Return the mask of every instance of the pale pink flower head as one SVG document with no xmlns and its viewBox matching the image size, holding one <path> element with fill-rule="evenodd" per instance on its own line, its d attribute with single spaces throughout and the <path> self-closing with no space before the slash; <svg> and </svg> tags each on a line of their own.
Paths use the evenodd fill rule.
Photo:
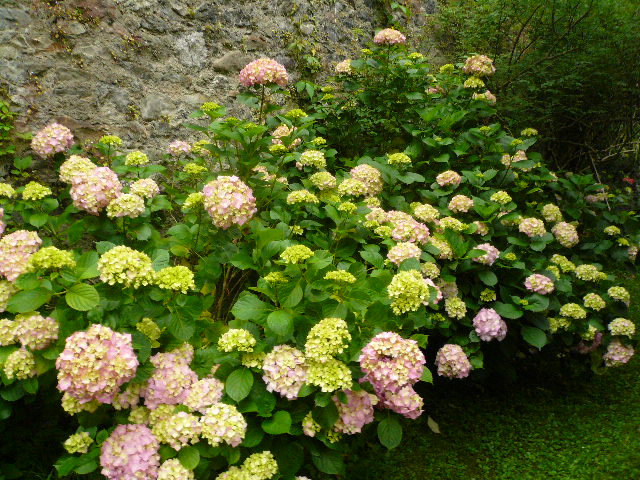
<svg viewBox="0 0 640 480">
<path fill-rule="evenodd" d="M 203 188 L 204 200 L 204 206 L 216 226 L 223 229 L 227 229 L 233 225 L 243 225 L 250 220 L 257 211 L 256 206 L 256 200 L 251 189 L 238 176 L 220 176 L 215 180 L 210 182 Z"/>
<path fill-rule="evenodd" d="M 42 241 L 36 232 L 32 232 L 24 230 L 19 230 L 6 235 L 0 239 L 0 275 L 5 276 L 8 281 L 13 282 L 23 273 L 26 271 L 28 261 L 31 255 L 40 248 Z"/>
<path fill-rule="evenodd" d="M 491 308 L 482 308 L 473 319 L 473 326 L 480 339 L 484 341 L 492 341 L 494 338 L 501 342 L 506 337 L 507 331 L 507 325 L 497 312 Z"/>
<path fill-rule="evenodd" d="M 350 174 L 353 179 L 361 181 L 366 187 L 366 196 L 374 196 L 378 194 L 382 191 L 384 185 L 380 171 L 374 167 L 367 164 L 360 164 L 350 170 Z"/>
<path fill-rule="evenodd" d="M 342 433 L 351 434 L 361 433 L 363 427 L 374 420 L 374 411 L 373 407 L 378 401 L 377 397 L 363 390 L 359 391 L 345 390 L 344 392 L 347 398 L 347 403 L 342 403 L 336 395 L 332 398 L 338 410 L 339 417 L 333 428 L 337 431 Z"/>
<path fill-rule="evenodd" d="M 477 249 L 483 250 L 488 253 L 473 258 L 473 260 L 479 263 L 490 266 L 494 263 L 500 254 L 500 251 L 495 247 L 488 243 L 484 243 L 477 246 L 474 248 Z"/>
<path fill-rule="evenodd" d="M 464 195 L 456 195 L 449 201 L 448 207 L 452 212 L 457 213 L 461 212 L 466 213 L 473 207 L 474 203 L 472 199 Z"/>
<path fill-rule="evenodd" d="M 184 141 L 180 140 L 175 140 L 169 144 L 167 148 L 167 152 L 170 156 L 177 157 L 181 155 L 190 153 L 192 148 L 190 144 Z"/>
<path fill-rule="evenodd" d="M 288 75 L 285 67 L 276 61 L 268 58 L 260 58 L 249 63 L 242 69 L 239 75 L 239 81 L 243 86 L 248 87 L 259 85 L 263 85 L 276 84 L 282 87 L 286 87 L 288 83 Z"/>
<path fill-rule="evenodd" d="M 406 37 L 402 33 L 397 30 L 391 28 L 387 28 L 378 32 L 374 37 L 374 43 L 381 45 L 385 44 L 389 45 L 398 44 L 406 44 Z"/>
<path fill-rule="evenodd" d="M 72 186 L 70 190 L 70 195 L 76 208 L 83 210 L 94 215 L 98 215 L 100 210 L 106 207 L 115 199 L 120 196 L 122 189 L 122 185 L 119 180 L 117 174 L 108 167 L 98 167 L 87 173 L 81 173 L 72 177 Z"/>
<path fill-rule="evenodd" d="M 393 263 L 399 266 L 402 262 L 410 258 L 414 258 L 419 260 L 422 253 L 422 250 L 413 243 L 407 242 L 402 242 L 404 243 L 399 243 L 390 249 L 386 257 Z"/>
<path fill-rule="evenodd" d="M 462 69 L 464 73 L 475 76 L 479 77 L 486 76 L 492 76 L 495 72 L 495 68 L 493 64 L 493 60 L 488 57 L 484 55 L 476 55 L 471 57 L 467 58 L 465 64 Z"/>
<path fill-rule="evenodd" d="M 472 368 L 472 366 L 462 348 L 456 344 L 447 344 L 440 348 L 436 355 L 436 362 L 438 375 L 450 378 L 456 378 L 460 379 L 468 376 Z"/>
<path fill-rule="evenodd" d="M 154 354 L 149 361 L 156 367 L 154 372 L 147 382 L 141 393 L 145 400 L 145 406 L 154 409 L 163 404 L 173 405 L 185 403 L 192 387 L 198 380 L 197 374 L 188 367 L 193 355 L 193 350 L 177 349 L 170 352 Z"/>
<path fill-rule="evenodd" d="M 70 130 L 62 124 L 54 123 L 43 128 L 35 134 L 31 142 L 32 149 L 41 157 L 45 158 L 54 154 L 67 151 L 73 144 L 73 136 Z"/>
<path fill-rule="evenodd" d="M 546 229 L 542 220 L 535 218 L 530 217 L 522 219 L 519 224 L 519 231 L 525 234 L 531 238 L 538 236 L 542 236 L 546 234 Z"/>
<path fill-rule="evenodd" d="M 101 448 L 100 463 L 102 467 L 101 473 L 110 480 L 155 480 L 160 463 L 159 446 L 159 441 L 147 426 L 138 424 L 118 425 L 104 443 Z"/>
<path fill-rule="evenodd" d="M 304 355 L 301 351 L 288 345 L 277 345 L 265 356 L 262 367 L 264 375 L 262 377 L 268 391 L 274 391 L 290 400 L 297 398 L 300 389 L 307 379 L 307 368 Z"/>
<path fill-rule="evenodd" d="M 603 356 L 603 358 L 607 367 L 613 367 L 625 364 L 633 357 L 634 353 L 633 347 L 624 345 L 620 340 L 616 339 L 607 346 L 607 352 Z"/>
<path fill-rule="evenodd" d="M 421 396 L 416 392 L 411 385 L 405 385 L 396 392 L 390 391 L 380 392 L 378 395 L 380 401 L 379 406 L 387 408 L 399 414 L 411 419 L 416 419 L 422 414 L 423 400 Z"/>
<path fill-rule="evenodd" d="M 131 335 L 118 333 L 105 326 L 98 324 L 94 324 L 85 331 L 77 331 L 66 339 L 65 348 L 56 361 L 56 367 L 58 371 L 58 389 L 69 394 L 81 403 L 85 403 L 96 400 L 102 403 L 111 403 L 118 392 L 121 385 L 129 381 L 135 376 L 138 365 L 138 359 L 133 349 Z"/>
<path fill-rule="evenodd" d="M 461 182 L 462 178 L 457 172 L 450 170 L 437 174 L 436 178 L 436 182 L 441 186 L 458 186 Z"/>
<path fill-rule="evenodd" d="M 554 284 L 552 279 L 546 276 L 539 274 L 535 274 L 528 276 L 524 283 L 525 287 L 529 290 L 542 295 L 546 295 L 551 293 L 555 290 Z"/>
<path fill-rule="evenodd" d="M 569 248 L 573 247 L 579 243 L 579 236 L 577 230 L 574 225 L 566 222 L 559 222 L 552 228 L 552 232 L 557 241 L 563 246 Z"/>
</svg>

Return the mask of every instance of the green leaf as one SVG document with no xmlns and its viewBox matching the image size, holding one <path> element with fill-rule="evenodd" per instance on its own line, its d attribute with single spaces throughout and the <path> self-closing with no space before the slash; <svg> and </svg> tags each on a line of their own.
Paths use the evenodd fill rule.
<svg viewBox="0 0 640 480">
<path fill-rule="evenodd" d="M 312 459 L 313 463 L 321 472 L 332 475 L 342 474 L 344 471 L 344 463 L 342 454 L 340 452 L 332 450 L 323 450 L 321 451 L 316 451 L 312 452 Z"/>
<path fill-rule="evenodd" d="M 497 277 L 493 272 L 488 270 L 486 270 L 478 272 L 478 276 L 480 279 L 485 285 L 492 286 L 496 285 L 498 281 Z"/>
<path fill-rule="evenodd" d="M 281 303 L 282 306 L 288 308 L 293 308 L 299 304 L 303 297 L 303 291 L 299 283 L 294 287 L 289 294 Z"/>
<path fill-rule="evenodd" d="M 547 337 L 544 331 L 538 328 L 530 326 L 522 326 L 521 332 L 523 339 L 536 348 L 540 349 L 547 344 Z"/>
<path fill-rule="evenodd" d="M 255 295 L 246 291 L 241 294 L 231 311 L 235 317 L 241 320 L 250 320 L 259 324 L 263 324 L 265 319 L 272 310 L 272 307 L 268 304 L 262 301 Z"/>
<path fill-rule="evenodd" d="M 177 310 L 171 314 L 168 327 L 169 332 L 177 339 L 181 341 L 186 341 L 190 339 L 195 332 L 195 320 L 184 315 L 179 311 Z"/>
<path fill-rule="evenodd" d="M 82 280 L 97 277 L 100 273 L 97 267 L 97 263 L 99 259 L 98 253 L 94 251 L 89 251 L 81 255 L 77 262 L 75 273 L 79 280 Z"/>
<path fill-rule="evenodd" d="M 252 372 L 248 369 L 243 367 L 235 370 L 227 377 L 225 384 L 225 390 L 228 396 L 237 402 L 241 401 L 248 396 L 253 385 L 254 380 Z"/>
<path fill-rule="evenodd" d="M 21 291 L 12 296 L 7 305 L 7 310 L 12 313 L 22 313 L 34 311 L 36 310 L 51 299 L 51 293 L 48 289 L 41 288 L 27 291 Z"/>
<path fill-rule="evenodd" d="M 186 446 L 181 449 L 178 454 L 178 458 L 181 464 L 186 468 L 190 470 L 195 469 L 198 465 L 200 461 L 200 454 L 197 448 L 193 446 Z"/>
<path fill-rule="evenodd" d="M 519 318 L 523 315 L 522 311 L 511 304 L 505 304 L 500 302 L 496 302 L 493 306 L 497 313 L 503 317 L 511 319 L 515 319 Z"/>
<path fill-rule="evenodd" d="M 265 432 L 272 435 L 284 434 L 289 432 L 291 427 L 292 421 L 290 414 L 286 411 L 281 410 L 276 412 L 272 417 L 262 422 L 262 427 Z"/>
<path fill-rule="evenodd" d="M 429 416 L 427 419 L 427 423 L 429 428 L 433 431 L 433 433 L 439 434 L 440 432 L 439 426 L 437 422 L 434 421 L 432 417 Z"/>
<path fill-rule="evenodd" d="M 295 442 L 288 443 L 282 442 L 278 442 L 272 450 L 278 464 L 279 470 L 282 474 L 292 476 L 296 474 L 302 466 L 304 462 L 304 448 L 299 443 Z"/>
<path fill-rule="evenodd" d="M 67 304 L 72 308 L 79 311 L 88 311 L 97 306 L 100 300 L 100 297 L 96 289 L 90 285 L 82 283 L 71 286 L 67 291 L 65 297 Z"/>
<path fill-rule="evenodd" d="M 360 252 L 360 256 L 366 261 L 372 265 L 377 268 L 384 268 L 384 258 L 378 252 L 380 247 L 371 245 L 366 245 L 365 250 Z"/>
<path fill-rule="evenodd" d="M 105 253 L 111 249 L 116 246 L 116 245 L 110 242 L 104 241 L 100 241 L 95 244 L 97 252 L 101 255 Z"/>
<path fill-rule="evenodd" d="M 38 228 L 46 224 L 49 218 L 49 214 L 45 213 L 35 213 L 29 217 L 29 223 L 33 226 Z"/>
<path fill-rule="evenodd" d="M 326 406 L 314 408 L 312 412 L 313 419 L 322 427 L 328 430 L 333 426 L 338 419 L 339 415 L 336 404 L 332 401 L 328 401 Z"/>
<path fill-rule="evenodd" d="M 433 377 L 431 371 L 427 368 L 425 367 L 421 376 L 420 380 L 429 383 L 433 383 Z"/>
<path fill-rule="evenodd" d="M 144 241 L 148 240 L 151 236 L 153 232 L 153 231 L 152 227 L 148 224 L 145 223 L 136 228 L 134 231 L 138 240 Z"/>
<path fill-rule="evenodd" d="M 268 327 L 272 330 L 278 335 L 285 337 L 290 337 L 293 333 L 293 318 L 291 314 L 283 310 L 271 312 L 267 318 L 267 323 Z"/>
<path fill-rule="evenodd" d="M 395 416 L 391 416 L 384 419 L 378 424 L 377 431 L 378 437 L 382 445 L 383 445 L 388 449 L 392 449 L 396 447 L 401 443 L 402 437 L 402 427 Z"/>
</svg>

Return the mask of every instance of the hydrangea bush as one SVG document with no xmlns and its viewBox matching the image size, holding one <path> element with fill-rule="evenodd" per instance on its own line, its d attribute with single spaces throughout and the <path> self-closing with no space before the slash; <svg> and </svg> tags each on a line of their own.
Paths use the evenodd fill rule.
<svg viewBox="0 0 640 480">
<path fill-rule="evenodd" d="M 512 356 L 532 354 L 552 343 L 561 353 L 587 357 L 597 369 L 625 364 L 634 353 L 635 324 L 626 319 L 630 296 L 598 262 L 605 249 L 585 248 L 585 238 L 595 237 L 581 221 L 594 222 L 601 200 L 589 204 L 594 213 L 585 214 L 574 202 L 578 191 L 591 191 L 586 181 L 552 174 L 533 150 L 535 132 L 510 137 L 493 118 L 492 96 L 486 89 L 495 68 L 487 56 L 470 57 L 465 63 L 433 69 L 418 52 L 407 53 L 403 34 L 389 28 L 380 32 L 362 58 L 341 66 L 331 88 L 300 82 L 289 91 L 287 70 L 272 59 L 257 59 L 240 72 L 240 82 L 247 90 L 240 99 L 256 109 L 257 123 L 227 116 L 224 106 L 204 103 L 189 126 L 203 137 L 191 145 L 180 139 L 171 142 L 163 159 L 154 159 L 139 151 L 129 152 L 116 135 L 101 138 L 94 159 L 70 144 L 71 133 L 55 124 L 35 136 L 34 150 L 59 162 L 60 185 L 0 185 L 4 235 L 0 240 L 0 352 L 3 412 L 16 400 L 39 390 L 39 379 L 54 373 L 61 408 L 78 419 L 78 431 L 63 444 L 68 452 L 56 465 L 59 474 L 101 472 L 107 479 L 301 479 L 318 471 L 340 475 L 352 435 L 376 435 L 388 449 L 399 445 L 403 433 L 399 417 L 414 419 L 430 408 L 414 387 L 436 374 L 456 382 L 482 368 L 487 342 L 503 342 Z M 341 124 L 369 116 L 374 101 L 385 109 L 382 118 L 353 135 L 363 139 L 369 126 L 383 126 L 380 139 L 341 150 Z M 310 98 L 305 107 L 279 114 L 269 95 L 304 91 Z M 621 225 L 602 234 L 624 239 Z"/>
</svg>

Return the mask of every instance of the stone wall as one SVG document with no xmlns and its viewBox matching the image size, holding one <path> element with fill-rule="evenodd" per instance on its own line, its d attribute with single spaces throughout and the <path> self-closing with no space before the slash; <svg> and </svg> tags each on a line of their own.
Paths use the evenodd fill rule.
<svg viewBox="0 0 640 480">
<path fill-rule="evenodd" d="M 0 83 L 20 114 L 17 126 L 20 131 L 35 130 L 55 120 L 64 123 L 82 140 L 91 140 L 107 133 L 120 135 L 129 147 L 158 153 L 172 138 L 188 136 L 189 131 L 180 127 L 190 112 L 207 100 L 230 105 L 238 91 L 237 73 L 249 61 L 262 56 L 272 57 L 285 65 L 294 81 L 310 69 L 303 55 L 311 55 L 321 61 L 325 70 L 369 43 L 376 29 L 387 26 L 388 2 L 373 0 L 260 0 L 253 1 L 196 0 L 0 0 Z M 414 1 L 409 25 L 419 42 L 426 13 L 434 13 L 434 1 Z"/>
</svg>

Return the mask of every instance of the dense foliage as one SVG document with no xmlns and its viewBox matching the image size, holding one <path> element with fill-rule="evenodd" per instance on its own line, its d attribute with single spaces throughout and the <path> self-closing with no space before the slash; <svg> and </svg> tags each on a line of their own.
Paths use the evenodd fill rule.
<svg viewBox="0 0 640 480">
<path fill-rule="evenodd" d="M 640 3 L 636 0 L 620 2 L 613 0 L 554 0 L 547 2 L 532 0 L 490 0 L 479 2 L 468 0 L 447 0 L 433 17 L 429 31 L 433 34 L 439 46 L 446 54 L 461 57 L 473 51 L 481 51 L 495 59 L 498 70 L 491 87 L 501 98 L 499 109 L 501 117 L 514 129 L 524 125 L 535 124 L 542 134 L 544 154 L 558 169 L 585 169 L 591 167 L 592 160 L 619 181 L 621 171 L 628 176 L 638 177 L 638 106 L 640 102 L 640 45 L 637 28 L 640 17 Z"/>
<path fill-rule="evenodd" d="M 379 32 L 361 60 L 341 62 L 332 87 L 299 82 L 294 92 L 306 96 L 307 112 L 297 108 L 280 115 L 272 99 L 289 93 L 287 71 L 274 60 L 259 59 L 240 72 L 244 102 L 255 107 L 257 123 L 226 116 L 225 107 L 205 102 L 190 126 L 203 135 L 194 145 L 176 139 L 162 162 L 154 165 L 143 151 L 125 152 L 121 138 L 110 134 L 99 141 L 94 159 L 84 156 L 67 127 L 53 123 L 34 135 L 33 152 L 58 164 L 62 186 L 0 184 L 4 235 L 0 239 L 1 305 L 8 317 L 0 322 L 1 412 L 9 417 L 13 403 L 46 387 L 54 395 L 54 371 L 62 409 L 78 418 L 78 431 L 63 443 L 68 454 L 55 463 L 58 475 L 100 473 L 110 479 L 292 479 L 301 473 L 341 474 L 352 434 L 376 435 L 387 449 L 398 446 L 403 435 L 398 415 L 413 419 L 423 414 L 424 401 L 413 388 L 418 381 L 431 381 L 431 370 L 443 377 L 461 379 L 482 368 L 485 354 L 499 354 L 503 363 L 550 345 L 562 354 L 589 355 L 594 369 L 625 364 L 634 353 L 635 324 L 625 318 L 630 294 L 602 269 L 603 258 L 631 268 L 638 250 L 636 213 L 622 209 L 623 196 L 611 197 L 588 176 L 557 177 L 531 149 L 538 135 L 531 127 L 512 137 L 494 119 L 496 98 L 483 84 L 495 72 L 491 59 L 481 55 L 434 70 L 418 52 L 408 53 L 401 33 L 390 29 Z"/>
</svg>

